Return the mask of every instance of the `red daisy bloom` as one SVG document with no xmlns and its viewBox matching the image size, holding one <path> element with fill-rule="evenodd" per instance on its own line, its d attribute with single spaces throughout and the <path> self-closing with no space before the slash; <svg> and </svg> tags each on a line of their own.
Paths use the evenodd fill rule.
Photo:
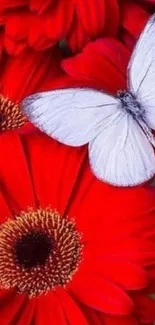
<svg viewBox="0 0 155 325">
<path fill-rule="evenodd" d="M 153 217 L 155 190 L 145 187 L 122 189 L 115 189 L 97 180 L 92 174 L 86 161 L 86 147 L 76 149 L 62 145 L 42 134 L 25 135 L 20 137 L 16 132 L 3 133 L 0 139 L 0 150 L 3 154 L 0 160 L 0 270 L 0 319 L 2 325 L 15 324 L 32 324 L 42 325 L 46 318 L 49 324 L 77 324 L 86 325 L 90 324 L 85 314 L 81 309 L 80 304 L 104 313 L 126 315 L 134 311 L 134 305 L 132 299 L 127 295 L 126 290 L 134 291 L 145 288 L 148 284 L 148 276 L 144 268 L 153 264 L 155 260 L 154 242 L 144 238 L 150 227 L 154 227 L 155 221 Z"/>
<path fill-rule="evenodd" d="M 101 35 L 110 35 L 114 36 L 117 34 L 119 23 L 119 6 L 117 0 L 92 0 L 82 2 L 79 0 L 61 0 L 57 1 L 49 0 L 14 0 L 2 0 L 0 4 L 1 43 L 9 54 L 16 55 L 29 46 L 37 50 L 43 50 L 48 48 L 65 38 L 73 51 L 79 50 L 83 46 L 91 39 L 96 38 Z"/>
<path fill-rule="evenodd" d="M 23 52 L 22 54 L 15 58 L 10 58 L 5 61 L 3 68 L 1 72 L 0 85 L 0 133 L 8 130 L 16 129 L 23 132 L 27 130 L 30 125 L 27 121 L 26 117 L 24 116 L 20 107 L 20 101 L 27 95 L 39 90 L 43 85 L 47 81 L 52 79 L 60 73 L 60 52 L 56 47 L 51 50 L 44 52 L 37 53 L 29 49 Z"/>
</svg>

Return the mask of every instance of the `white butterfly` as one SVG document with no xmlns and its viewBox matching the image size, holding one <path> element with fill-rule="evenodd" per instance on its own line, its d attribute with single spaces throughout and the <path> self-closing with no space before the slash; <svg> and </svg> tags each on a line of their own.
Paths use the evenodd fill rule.
<svg viewBox="0 0 155 325">
<path fill-rule="evenodd" d="M 72 146 L 80 146 L 89 143 L 89 158 L 91 167 L 95 175 L 101 180 L 117 186 L 133 186 L 144 182 L 152 178 L 155 173 L 155 156 L 154 152 L 155 142 L 152 132 L 155 128 L 155 15 L 153 15 L 147 24 L 133 53 L 128 69 L 128 91 L 119 91 L 116 98 L 103 92 L 87 89 L 66 89 L 44 92 L 27 97 L 22 103 L 23 110 L 31 122 L 47 134 L 64 144 Z"/>
</svg>

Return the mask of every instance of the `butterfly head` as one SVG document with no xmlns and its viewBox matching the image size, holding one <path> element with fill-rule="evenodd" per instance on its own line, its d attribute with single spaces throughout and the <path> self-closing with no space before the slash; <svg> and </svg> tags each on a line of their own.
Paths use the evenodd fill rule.
<svg viewBox="0 0 155 325">
<path fill-rule="evenodd" d="M 127 113 L 131 114 L 133 118 L 137 120 L 142 119 L 143 121 L 145 113 L 145 112 L 143 108 L 140 104 L 136 98 L 136 97 L 132 92 L 128 92 L 124 90 L 119 90 L 117 94 L 117 98 L 118 98 L 121 104 L 121 109 L 124 109 Z"/>
</svg>

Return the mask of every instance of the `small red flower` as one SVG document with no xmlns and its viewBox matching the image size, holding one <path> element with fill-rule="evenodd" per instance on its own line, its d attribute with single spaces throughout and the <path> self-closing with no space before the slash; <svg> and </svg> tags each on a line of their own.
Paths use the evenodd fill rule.
<svg viewBox="0 0 155 325">
<path fill-rule="evenodd" d="M 102 35 L 110 35 L 115 36 L 118 31 L 120 15 L 119 14 L 119 9 L 118 0 L 109 0 L 108 2 L 104 0 L 92 0 L 81 2 L 81 0 L 62 0 L 56 1 L 50 0 L 38 0 L 40 1 L 32 0 L 14 0 L 16 1 L 8 0 L 2 0 L 0 4 L 0 18 L 2 45 L 10 55 L 17 55 L 27 47 L 31 47 L 37 50 L 44 50 L 54 45 L 65 38 L 72 51 L 80 50 L 90 39 L 94 39 Z"/>
<path fill-rule="evenodd" d="M 145 187 L 122 189 L 116 189 L 97 180 L 90 171 L 86 159 L 86 148 L 73 148 L 62 145 L 42 134 L 38 133 L 19 137 L 16 132 L 7 132 L 0 137 L 0 151 L 3 153 L 0 160 L 0 256 L 0 319 L 2 325 L 15 324 L 41 324 L 48 318 L 48 324 L 71 324 L 92 325 L 87 318 L 87 314 L 81 309 L 81 304 L 92 309 L 105 314 L 125 316 L 134 311 L 134 304 L 126 291 L 134 291 L 145 288 L 148 284 L 148 276 L 144 269 L 155 261 L 155 255 L 154 244 L 149 237 L 145 239 L 151 226 L 153 229 L 155 221 L 151 214 L 154 207 L 155 190 Z"/>
</svg>

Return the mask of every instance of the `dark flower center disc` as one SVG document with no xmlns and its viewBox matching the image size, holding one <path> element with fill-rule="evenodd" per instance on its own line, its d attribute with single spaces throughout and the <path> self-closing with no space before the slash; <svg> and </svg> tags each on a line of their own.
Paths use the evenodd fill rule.
<svg viewBox="0 0 155 325">
<path fill-rule="evenodd" d="M 22 237 L 16 242 L 15 247 L 15 251 L 16 259 L 19 265 L 23 266 L 25 268 L 29 269 L 35 267 L 39 265 L 41 266 L 45 264 L 49 256 L 52 249 L 53 244 L 49 237 L 45 233 L 37 231 L 33 231 L 33 232 L 27 234 Z"/>
</svg>

